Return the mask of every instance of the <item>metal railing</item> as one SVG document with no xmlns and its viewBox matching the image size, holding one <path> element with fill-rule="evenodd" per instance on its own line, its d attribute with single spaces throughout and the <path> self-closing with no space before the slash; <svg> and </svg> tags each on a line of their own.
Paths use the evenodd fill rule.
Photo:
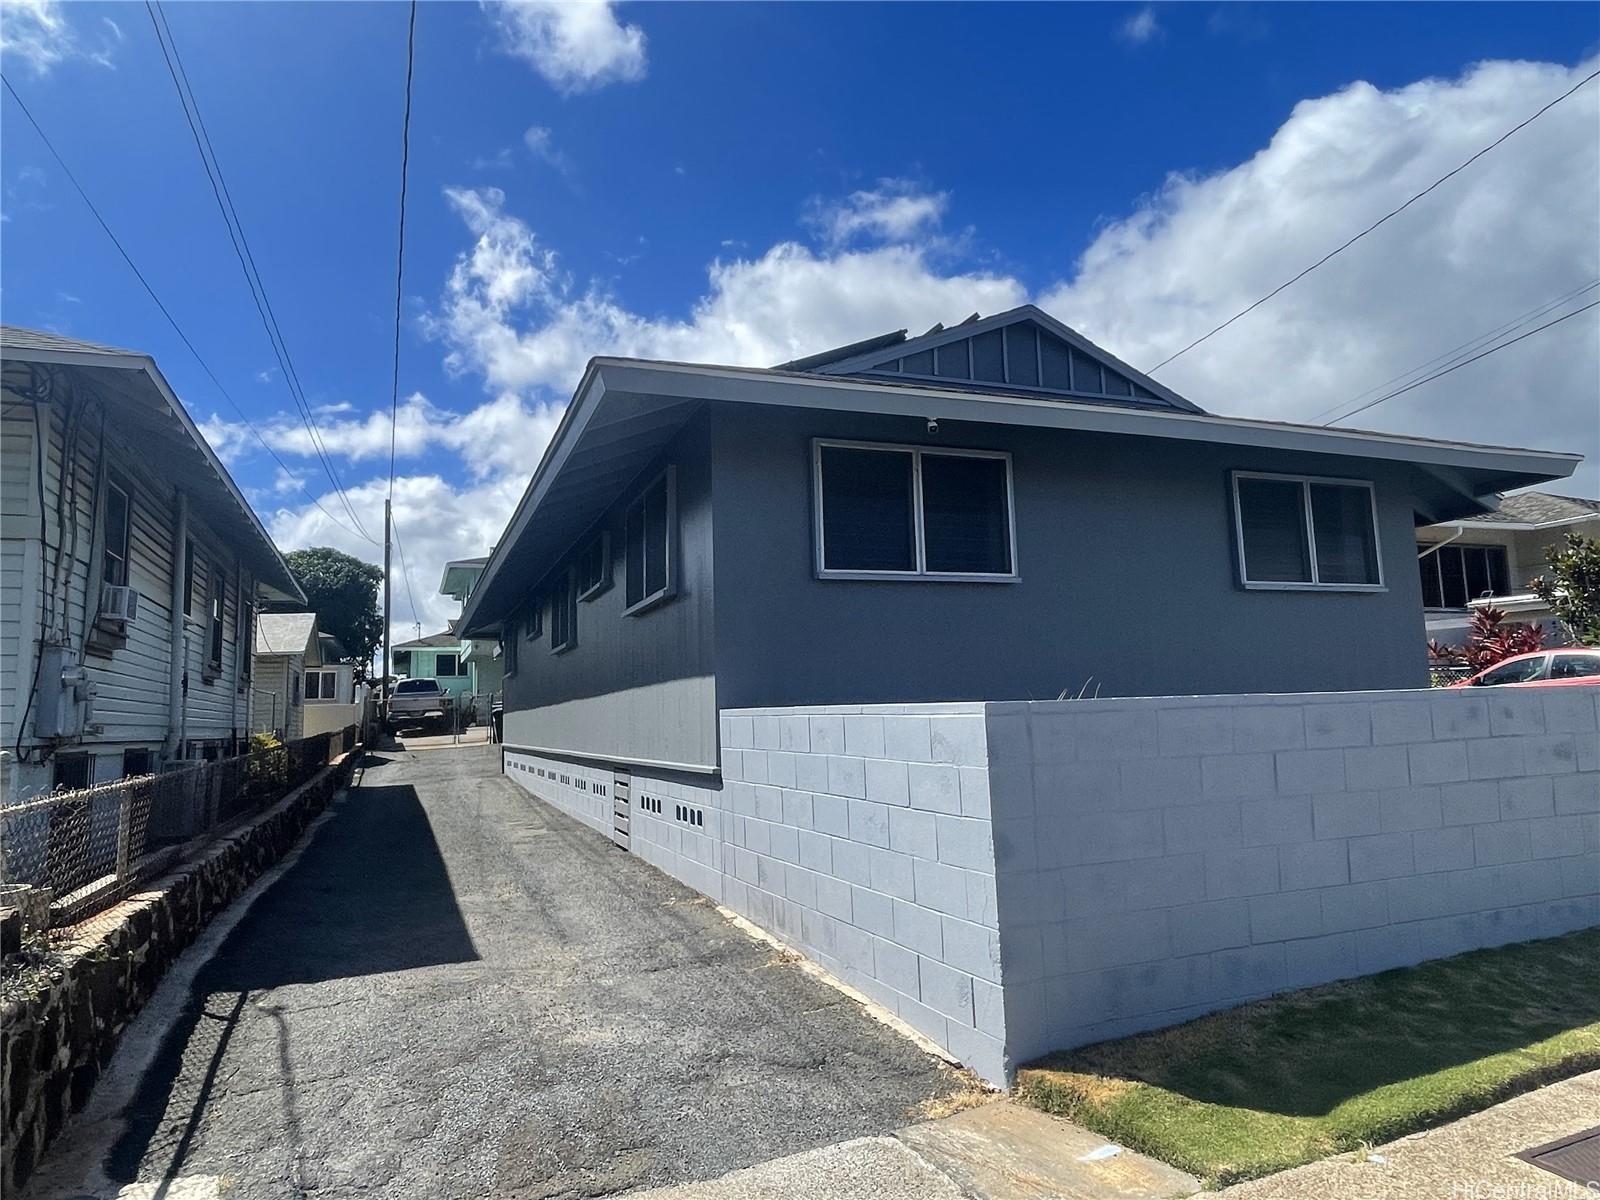
<svg viewBox="0 0 1600 1200">
<path fill-rule="evenodd" d="M 11 902 L 48 915 L 51 927 L 75 923 L 118 902 L 136 882 L 172 862 L 185 845 L 220 834 L 245 817 L 264 809 L 320 772 L 329 762 L 356 747 L 359 727 L 352 725 L 336 732 L 251 749 L 236 757 L 179 766 L 163 773 L 129 778 L 74 791 L 59 792 L 24 803 L 0 807 L 0 887 Z"/>
</svg>

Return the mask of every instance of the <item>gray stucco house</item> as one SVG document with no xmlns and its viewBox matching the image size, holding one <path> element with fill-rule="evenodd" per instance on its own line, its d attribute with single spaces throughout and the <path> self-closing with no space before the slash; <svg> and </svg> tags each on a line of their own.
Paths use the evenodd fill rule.
<svg viewBox="0 0 1600 1200">
<path fill-rule="evenodd" d="M 459 635 L 502 639 L 506 744 L 590 761 L 714 774 L 718 769 L 718 711 L 762 706 L 1053 699 L 1085 689 L 1102 697 L 1409 688 L 1427 685 L 1416 529 L 1493 512 L 1497 493 L 1570 476 L 1579 456 L 1212 415 L 1035 308 L 1028 306 L 909 339 L 902 331 L 768 369 L 594 358 L 456 627 Z"/>
</svg>

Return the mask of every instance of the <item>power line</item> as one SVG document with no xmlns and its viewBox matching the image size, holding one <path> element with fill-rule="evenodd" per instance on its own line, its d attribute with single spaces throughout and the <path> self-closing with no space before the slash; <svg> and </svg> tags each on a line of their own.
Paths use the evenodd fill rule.
<svg viewBox="0 0 1600 1200">
<path fill-rule="evenodd" d="M 1373 400 L 1347 413 L 1341 419 L 1345 420 L 1389 400 L 1506 348 L 1514 344 L 1589 310 L 1600 307 L 1600 299 L 1538 326 L 1513 338 L 1497 344 L 1469 358 L 1462 360 Z M 1322 422 L 1326 425 L 1332 422 Z"/>
<path fill-rule="evenodd" d="M 405 238 L 405 224 L 409 155 L 409 130 L 411 111 L 417 4 L 412 0 L 409 15 L 404 113 L 402 124 L 402 148 L 395 290 L 394 342 L 391 401 L 391 428 L 389 474 L 389 496 L 393 493 L 400 354 Z"/>
<path fill-rule="evenodd" d="M 1592 73 L 1488 145 L 1479 150 L 1453 169 L 1297 274 L 1148 370 L 1145 374 L 1152 374 L 1213 336 L 1302 279 L 1403 211 L 1508 139 L 1591 81 L 1600 76 L 1600 70 Z"/>
<path fill-rule="evenodd" d="M 406 585 L 408 601 L 414 623 L 418 621 L 418 612 L 415 600 L 410 577 L 399 532 L 398 523 L 392 523 L 395 545 L 399 553 L 402 575 Z"/>
<path fill-rule="evenodd" d="M 310 404 L 300 381 L 233 200 L 179 50 L 161 5 L 147 0 L 145 5 L 197 150 L 259 316 L 309 438 L 315 457 L 319 460 L 352 522 L 364 536 L 368 536 L 340 481 L 316 425 Z"/>
<path fill-rule="evenodd" d="M 171 313 L 102 215 L 9 80 L 0 73 L 0 82 L 26 117 L 46 148 L 163 316 L 213 384 L 267 453 L 290 478 L 294 478 L 293 472 L 265 439 L 224 386 Z M 350 528 L 332 514 L 301 484 L 301 490 L 317 509 L 337 526 L 370 542 L 371 538 Z"/>
<path fill-rule="evenodd" d="M 1585 293 L 1600 287 L 1600 278 L 1538 305 L 1507 322 L 1467 340 L 1425 361 L 1364 390 L 1356 395 L 1335 404 L 1310 417 L 1308 421 L 1315 422 L 1349 405 L 1358 403 L 1372 394 L 1443 363 L 1448 365 L 1455 357 L 1463 357 L 1483 345 L 1518 329 Z"/>
</svg>

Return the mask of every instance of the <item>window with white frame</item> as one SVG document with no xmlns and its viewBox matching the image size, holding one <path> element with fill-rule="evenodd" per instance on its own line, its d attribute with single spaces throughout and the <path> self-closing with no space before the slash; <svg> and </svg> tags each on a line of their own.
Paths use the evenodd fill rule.
<svg viewBox="0 0 1600 1200">
<path fill-rule="evenodd" d="M 305 675 L 305 697 L 308 702 L 326 702 L 338 700 L 338 672 L 334 670 L 308 670 Z"/>
<path fill-rule="evenodd" d="M 576 646 L 577 594 L 575 568 L 568 567 L 559 581 L 550 591 L 551 612 L 550 617 L 551 653 L 560 653 Z"/>
<path fill-rule="evenodd" d="M 675 469 L 669 466 L 647 486 L 627 508 L 624 519 L 625 565 L 625 613 L 639 612 L 671 596 L 675 586 L 675 538 L 676 518 Z"/>
<path fill-rule="evenodd" d="M 125 586 L 129 581 L 128 560 L 129 556 L 131 508 L 128 491 L 114 481 L 108 481 L 105 508 L 105 533 L 103 549 L 102 580 L 108 585 Z"/>
<path fill-rule="evenodd" d="M 1365 481 L 1235 471 L 1232 478 L 1237 545 L 1241 583 L 1248 588 L 1279 589 L 1376 590 L 1383 586 L 1373 484 Z"/>
<path fill-rule="evenodd" d="M 817 572 L 824 577 L 861 578 L 917 578 L 941 580 L 1010 580 L 1016 577 L 1014 512 L 1010 455 L 992 451 L 937 449 L 878 443 L 818 441 L 813 446 Z"/>
<path fill-rule="evenodd" d="M 465 667 L 460 660 L 459 652 L 440 652 L 435 655 L 433 674 L 435 678 L 452 678 L 466 675 Z"/>
<path fill-rule="evenodd" d="M 611 586 L 612 576 L 609 532 L 602 531 L 587 544 L 579 556 L 577 564 L 577 598 L 581 601 L 596 597 Z"/>
</svg>

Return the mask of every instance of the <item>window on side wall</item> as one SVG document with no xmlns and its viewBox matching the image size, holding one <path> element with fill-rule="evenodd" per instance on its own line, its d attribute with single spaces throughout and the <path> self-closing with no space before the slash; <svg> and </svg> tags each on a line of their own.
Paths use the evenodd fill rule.
<svg viewBox="0 0 1600 1200">
<path fill-rule="evenodd" d="M 434 674 L 435 678 L 453 678 L 464 674 L 458 653 L 454 652 L 436 654 Z"/>
<path fill-rule="evenodd" d="M 625 562 L 625 614 L 640 612 L 670 597 L 675 589 L 676 522 L 675 467 L 668 467 L 647 486 L 627 508 L 624 520 Z"/>
<path fill-rule="evenodd" d="M 193 597 L 195 570 L 195 548 L 192 540 L 186 540 L 184 550 L 183 575 L 183 612 L 186 617 L 193 615 Z"/>
<path fill-rule="evenodd" d="M 102 579 L 105 584 L 125 587 L 129 581 L 129 558 L 131 515 L 131 506 L 128 491 L 115 481 L 108 481 L 105 509 L 105 534 L 102 567 Z"/>
<path fill-rule="evenodd" d="M 510 676 L 516 674 L 518 667 L 518 656 L 519 644 L 522 632 L 516 622 L 507 622 L 503 628 L 501 639 L 501 654 L 503 675 Z"/>
<path fill-rule="evenodd" d="M 543 633 L 543 621 L 544 599 L 541 594 L 535 593 L 531 599 L 528 618 L 525 623 L 524 634 L 530 641 L 539 639 Z"/>
<path fill-rule="evenodd" d="M 208 664 L 213 672 L 220 672 L 222 666 L 225 622 L 226 589 L 225 578 L 221 566 L 213 559 L 208 566 L 207 592 L 208 644 Z"/>
<path fill-rule="evenodd" d="M 551 653 L 562 653 L 576 645 L 577 595 L 575 569 L 569 567 L 558 584 L 550 591 L 551 613 Z"/>
<path fill-rule="evenodd" d="M 1014 520 L 1010 456 L 1002 452 L 937 449 L 885 444 L 817 441 L 813 447 L 817 571 L 820 577 L 859 578 L 899 578 L 968 581 L 1008 581 L 1016 578 Z"/>
<path fill-rule="evenodd" d="M 301 706 L 302 690 L 301 676 L 299 672 L 292 672 L 292 687 L 291 702 L 292 706 Z"/>
<path fill-rule="evenodd" d="M 307 701 L 332 701 L 337 699 L 337 686 L 338 672 L 333 670 L 306 671 L 305 682 L 305 694 Z"/>
<path fill-rule="evenodd" d="M 1419 545 L 1419 561 L 1424 607 L 1463 610 L 1473 600 L 1485 597 L 1506 595 L 1510 592 L 1507 550 L 1501 546 L 1446 545 L 1430 550 L 1427 545 Z"/>
<path fill-rule="evenodd" d="M 1374 591 L 1383 587 L 1373 485 L 1366 481 L 1243 472 L 1234 472 L 1232 479 L 1240 583 L 1250 589 Z"/>
<path fill-rule="evenodd" d="M 609 532 L 602 531 L 589 542 L 580 554 L 577 565 L 577 579 L 578 599 L 582 601 L 591 599 L 608 590 L 612 583 L 612 575 Z"/>
</svg>

